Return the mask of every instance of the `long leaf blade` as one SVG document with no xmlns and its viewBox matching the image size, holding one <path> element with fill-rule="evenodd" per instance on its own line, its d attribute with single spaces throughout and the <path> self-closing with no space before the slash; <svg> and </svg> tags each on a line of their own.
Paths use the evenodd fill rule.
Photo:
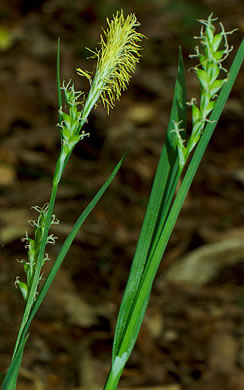
<svg viewBox="0 0 244 390">
<path fill-rule="evenodd" d="M 59 123 L 61 123 L 62 119 L 62 115 L 60 111 L 62 106 L 62 99 L 61 86 L 60 69 L 60 38 L 58 38 L 57 53 L 57 87 L 58 97 L 59 115 Z"/>
<path fill-rule="evenodd" d="M 135 337 L 138 333 L 142 322 L 151 290 L 152 284 L 164 252 L 184 201 L 202 157 L 215 128 L 218 120 L 222 112 L 240 68 L 244 57 L 244 39 L 234 59 L 230 72 L 228 81 L 223 88 L 217 101 L 209 122 L 201 138 L 190 163 L 179 191 L 165 222 L 164 228 L 154 251 L 150 253 L 150 257 L 148 260 L 148 264 L 139 287 L 135 301 L 125 327 L 123 337 L 118 354 L 120 356 L 132 350 L 135 342 Z"/>
<path fill-rule="evenodd" d="M 173 199 L 169 196 L 170 192 L 169 186 L 175 188 L 176 184 L 178 169 L 178 153 L 176 147 L 176 135 L 172 132 L 173 126 L 173 119 L 178 122 L 182 121 L 185 126 L 186 120 L 186 109 L 185 105 L 186 97 L 186 91 L 184 69 L 181 51 L 179 49 L 179 61 L 178 72 L 176 81 L 173 101 L 170 118 L 169 125 L 167 130 L 166 141 L 163 147 L 155 177 L 147 209 L 144 219 L 129 277 L 121 305 L 116 326 L 114 340 L 112 361 L 114 362 L 119 351 L 127 324 L 130 319 L 130 314 L 134 304 L 142 276 L 145 270 L 148 254 L 154 238 L 155 231 L 159 223 L 159 218 L 163 212 L 163 207 L 167 198 L 170 203 Z M 146 308 L 150 293 L 149 291 L 147 300 L 145 296 L 145 308 Z M 133 340 L 138 336 L 136 328 Z M 138 330 L 140 327 L 140 321 L 137 322 Z M 172 170 L 174 179 L 172 182 Z M 143 314 L 140 318 L 142 322 Z"/>
<path fill-rule="evenodd" d="M 145 307 L 144 302 L 148 300 L 148 291 L 151 291 L 152 284 L 162 257 L 184 201 L 204 153 L 222 112 L 231 90 L 239 71 L 244 58 L 244 40 L 243 40 L 232 64 L 227 83 L 223 87 L 209 121 L 203 133 L 194 153 L 180 188 L 166 221 L 164 229 L 161 233 L 161 236 L 154 253 L 150 254 L 149 266 L 143 276 L 143 280 L 141 284 L 133 310 L 130 317 L 130 321 L 124 335 L 123 343 L 119 352 L 120 355 L 127 351 L 131 344 L 130 339 L 131 335 L 133 335 L 134 330 L 137 325 L 136 319 L 141 318 L 141 313 L 145 313 Z"/>
<path fill-rule="evenodd" d="M 17 349 L 8 371 L 7 375 L 8 377 L 12 376 L 8 373 L 12 373 L 14 368 L 12 367 L 17 367 L 17 363 L 19 358 L 19 352 L 22 347 L 23 340 L 24 340 L 32 320 L 46 295 L 48 290 L 70 247 L 77 233 L 82 225 L 86 219 L 98 202 L 104 193 L 108 188 L 122 165 L 127 154 L 125 153 L 114 169 L 110 176 L 99 190 L 83 212 L 78 219 L 72 229 L 65 241 L 61 249 L 51 270 L 48 275 L 44 284 L 36 300 L 33 305 L 32 309 L 30 313 L 20 336 Z M 14 390 L 14 387 L 7 387 L 3 390 Z"/>
<path fill-rule="evenodd" d="M 21 342 L 19 345 L 19 348 L 11 365 L 4 379 L 2 390 L 15 390 L 16 386 L 17 379 L 20 367 L 22 361 L 23 353 L 26 342 L 28 338 L 28 334 Z"/>
</svg>

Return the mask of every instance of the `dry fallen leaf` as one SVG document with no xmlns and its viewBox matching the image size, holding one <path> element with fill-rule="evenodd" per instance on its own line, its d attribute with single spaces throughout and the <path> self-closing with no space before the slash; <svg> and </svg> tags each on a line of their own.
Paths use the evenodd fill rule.
<svg viewBox="0 0 244 390">
<path fill-rule="evenodd" d="M 171 281 L 186 282 L 190 282 L 198 285 L 202 285 L 208 282 L 218 275 L 219 272 L 225 267 L 236 264 L 242 260 L 244 256 L 244 244 L 243 239 L 231 239 L 211 244 L 205 245 L 191 252 L 180 261 L 173 265 L 172 266 L 165 275 L 165 279 Z"/>
</svg>

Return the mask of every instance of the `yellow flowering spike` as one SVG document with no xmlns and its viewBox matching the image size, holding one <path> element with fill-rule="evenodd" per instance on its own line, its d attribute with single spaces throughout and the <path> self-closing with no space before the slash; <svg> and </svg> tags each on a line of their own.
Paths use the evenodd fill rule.
<svg viewBox="0 0 244 390">
<path fill-rule="evenodd" d="M 83 115 L 85 122 L 89 113 L 99 98 L 108 109 L 113 108 L 115 100 L 119 100 L 121 95 L 121 91 L 125 90 L 131 77 L 130 73 L 135 71 L 136 64 L 139 60 L 141 47 L 138 43 L 141 41 L 144 35 L 136 31 L 135 28 L 140 25 L 135 15 L 130 13 L 125 20 L 122 10 L 115 15 L 112 20 L 107 19 L 108 28 L 101 33 L 99 47 L 94 53 L 94 57 L 98 58 L 94 78 L 84 106 Z M 86 72 L 80 69 L 77 69 L 78 74 L 87 76 Z"/>
<path fill-rule="evenodd" d="M 130 73 L 135 71 L 136 64 L 139 60 L 139 50 L 141 49 L 137 42 L 142 39 L 143 35 L 135 31 L 135 27 L 139 26 L 135 15 L 131 14 L 125 19 L 123 15 L 123 11 L 120 12 L 116 14 L 112 20 L 107 19 L 108 27 L 107 31 L 104 31 L 104 37 L 101 35 L 100 49 L 97 53 L 98 58 L 97 67 L 97 73 L 105 83 L 101 96 L 103 103 L 110 107 L 114 107 L 114 101 L 119 99 L 122 90 L 125 90 L 129 81 L 131 76 Z"/>
</svg>

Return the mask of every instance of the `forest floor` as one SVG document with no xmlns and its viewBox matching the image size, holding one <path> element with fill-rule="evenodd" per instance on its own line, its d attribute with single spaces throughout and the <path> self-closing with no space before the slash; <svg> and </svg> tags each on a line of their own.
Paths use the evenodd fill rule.
<svg viewBox="0 0 244 390">
<path fill-rule="evenodd" d="M 177 69 L 178 45 L 182 46 L 185 65 L 189 99 L 198 95 L 199 86 L 193 71 L 187 70 L 195 64 L 188 58 L 196 43 L 192 36 L 198 35 L 200 26 L 195 20 L 208 16 L 213 9 L 228 30 L 240 29 L 228 38 L 235 48 L 225 66 L 229 67 L 244 33 L 244 5 L 242 1 L 222 2 L 220 9 L 218 0 L 161 2 L 155 1 L 85 1 L 69 3 L 63 0 L 38 1 L 14 0 L 0 7 L 0 218 L 0 381 L 9 364 L 24 305 L 14 283 L 17 274 L 23 279 L 23 267 L 18 261 L 27 256 L 20 238 L 33 233 L 26 221 L 37 218 L 31 206 L 45 204 L 49 198 L 52 176 L 60 147 L 57 126 L 56 58 L 57 38 L 61 36 L 61 71 L 63 80 L 73 79 L 77 88 L 88 90 L 87 81 L 75 75 L 75 68 L 93 69 L 94 63 L 84 47 L 95 48 L 106 17 L 124 7 L 124 13 L 135 12 L 141 23 L 140 31 L 145 35 L 143 55 L 128 89 L 108 116 L 101 104 L 94 110 L 86 127 L 91 136 L 83 140 L 75 150 L 60 185 L 55 211 L 60 223 L 51 230 L 59 238 L 56 245 L 48 250 L 51 260 L 45 269 L 46 273 L 78 216 L 106 179 L 121 156 L 129 148 L 129 153 L 118 175 L 79 233 L 31 327 L 18 382 L 17 390 L 102 389 L 110 368 L 111 352 L 116 318 L 136 245 L 167 126 Z M 149 306 L 137 343 L 121 380 L 121 388 L 152 390 L 244 390 L 244 164 L 244 71 L 239 76 L 183 207 L 155 281 Z M 179 280 L 193 258 L 195 263 L 186 281 Z"/>
</svg>

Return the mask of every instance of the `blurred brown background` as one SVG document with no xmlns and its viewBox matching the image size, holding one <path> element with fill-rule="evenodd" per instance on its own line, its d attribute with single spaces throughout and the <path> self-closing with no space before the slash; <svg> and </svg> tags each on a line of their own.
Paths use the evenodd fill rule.
<svg viewBox="0 0 244 390">
<path fill-rule="evenodd" d="M 192 96 L 198 96 L 199 85 L 193 72 L 187 70 L 197 63 L 188 58 L 196 44 L 192 37 L 199 34 L 200 24 L 195 20 L 206 18 L 212 11 L 228 30 L 240 29 L 228 38 L 234 49 L 224 66 L 228 68 L 242 39 L 244 27 L 244 3 L 240 0 L 191 0 L 123 0 L 69 1 L 61 0 L 2 1 L 0 7 L 0 245 L 0 374 L 2 378 L 9 363 L 24 306 L 21 296 L 14 286 L 15 276 L 23 276 L 23 266 L 18 263 L 26 254 L 20 239 L 27 229 L 31 233 L 27 220 L 37 217 L 31 205 L 42 205 L 49 200 L 52 176 L 59 150 L 57 122 L 56 61 L 57 38 L 61 36 L 61 79 L 74 79 L 76 88 L 87 92 L 88 82 L 76 75 L 75 68 L 93 69 L 94 63 L 85 47 L 95 49 L 102 26 L 106 27 L 105 19 L 123 8 L 125 15 L 134 11 L 141 24 L 139 31 L 149 38 L 143 41 L 143 56 L 127 90 L 109 116 L 100 104 L 90 117 L 85 129 L 92 134 L 77 146 L 65 172 L 58 194 L 55 213 L 61 223 L 52 230 L 59 238 L 57 245 L 48 250 L 53 260 L 76 219 L 105 180 L 123 153 L 130 147 L 129 154 L 117 177 L 78 235 L 50 291 L 33 323 L 22 366 L 18 389 L 89 389 L 102 388 L 110 366 L 113 333 L 116 317 L 132 259 L 167 126 L 177 68 L 178 46 L 183 46 L 189 101 Z M 136 346 L 121 380 L 121 386 L 159 390 L 212 390 L 240 390 L 244 388 L 244 244 L 243 233 L 244 135 L 243 130 L 244 78 L 242 69 L 186 200 L 156 279 L 149 308 Z"/>
</svg>

